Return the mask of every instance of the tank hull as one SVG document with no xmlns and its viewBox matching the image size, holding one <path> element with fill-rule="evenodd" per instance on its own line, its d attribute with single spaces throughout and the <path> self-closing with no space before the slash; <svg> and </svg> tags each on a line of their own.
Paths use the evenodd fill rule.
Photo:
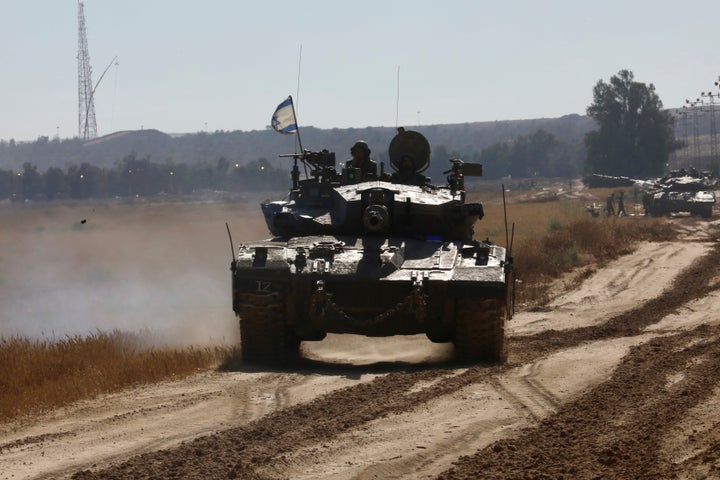
<svg viewBox="0 0 720 480">
<path fill-rule="evenodd" d="M 660 191 L 647 193 L 643 199 L 645 210 L 648 215 L 657 216 L 667 215 L 673 213 L 685 212 L 707 218 L 711 218 L 713 207 L 716 201 L 714 191 L 708 191 L 685 192 L 681 191 Z"/>
<path fill-rule="evenodd" d="M 257 242 L 241 246 L 232 270 L 233 309 L 243 322 L 243 317 L 268 315 L 255 309 L 254 305 L 267 303 L 270 297 L 281 312 L 283 337 L 292 337 L 295 341 L 322 340 L 327 333 L 347 333 L 374 336 L 425 334 L 434 342 L 454 341 L 458 335 L 458 311 L 469 302 L 477 303 L 476 309 L 492 310 L 492 316 L 472 311 L 470 323 L 493 323 L 492 328 L 502 330 L 492 342 L 504 343 L 504 324 L 507 313 L 509 272 L 505 249 L 488 243 L 455 241 L 431 242 L 412 238 L 340 236 L 311 236 Z M 492 360 L 500 360 L 494 352 Z M 480 329 L 490 326 L 476 325 Z"/>
<path fill-rule="evenodd" d="M 643 201 L 646 214 L 654 216 L 668 215 L 672 213 L 685 212 L 707 218 L 711 217 L 716 198 L 714 190 L 716 186 L 714 180 L 708 176 L 693 170 L 689 173 L 683 170 L 678 172 L 673 172 L 659 180 L 655 186 L 644 194 Z"/>
</svg>

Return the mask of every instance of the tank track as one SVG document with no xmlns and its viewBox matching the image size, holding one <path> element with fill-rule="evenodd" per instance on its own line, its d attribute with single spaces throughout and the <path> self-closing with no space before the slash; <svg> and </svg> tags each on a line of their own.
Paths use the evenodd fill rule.
<svg viewBox="0 0 720 480">
<path fill-rule="evenodd" d="M 697 208 L 697 214 L 699 215 L 703 218 L 711 218 L 712 216 L 712 204 L 708 205 L 703 205 Z"/>
<path fill-rule="evenodd" d="M 300 341 L 288 327 L 285 320 L 284 298 L 278 293 L 263 295 L 240 293 L 238 297 L 238 313 L 241 337 L 241 354 L 244 361 L 272 364 L 283 363 L 298 357 Z"/>
<path fill-rule="evenodd" d="M 648 205 L 645 205 L 645 214 L 649 216 L 658 217 L 668 215 L 674 212 L 688 210 L 691 215 L 697 215 L 703 218 L 711 218 L 713 213 L 713 205 L 711 204 L 694 206 L 686 209 L 676 208 L 671 208 L 670 206 L 663 204 L 657 205 L 652 204 Z"/>
<path fill-rule="evenodd" d="M 455 316 L 455 333 L 453 341 L 459 359 L 464 361 L 473 362 L 502 363 L 507 359 L 505 333 L 506 308 L 504 299 L 487 299 L 461 298 L 456 301 Z"/>
</svg>

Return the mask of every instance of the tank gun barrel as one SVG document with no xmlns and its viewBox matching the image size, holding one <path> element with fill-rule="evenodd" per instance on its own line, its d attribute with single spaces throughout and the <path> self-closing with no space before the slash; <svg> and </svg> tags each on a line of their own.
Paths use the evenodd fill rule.
<svg viewBox="0 0 720 480">
<path fill-rule="evenodd" d="M 652 180 L 647 180 L 637 179 L 625 176 L 616 176 L 594 173 L 584 179 L 584 183 L 590 187 L 626 187 L 635 186 L 639 188 L 648 188 L 655 185 L 656 182 Z"/>
</svg>

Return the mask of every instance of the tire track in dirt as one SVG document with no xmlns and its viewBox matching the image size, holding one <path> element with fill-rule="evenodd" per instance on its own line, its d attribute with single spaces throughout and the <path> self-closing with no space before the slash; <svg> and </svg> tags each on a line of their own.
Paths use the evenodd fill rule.
<svg viewBox="0 0 720 480">
<path fill-rule="evenodd" d="M 402 412 L 437 395 L 439 390 L 451 391 L 457 388 L 456 382 L 467 383 L 468 379 L 460 379 L 463 375 L 451 377 L 450 382 L 443 382 L 413 393 L 403 394 L 413 388 L 417 382 L 430 382 L 438 376 L 452 375 L 452 371 L 437 369 L 428 371 L 406 373 L 402 372 L 390 373 L 371 382 L 335 391 L 308 403 L 293 406 L 265 416 L 245 426 L 229 430 L 182 445 L 175 450 L 149 453 L 136 457 L 121 465 L 99 472 L 79 472 L 72 478 L 189 478 L 201 474 L 205 478 L 262 478 L 255 471 L 278 458 L 282 461 L 282 454 L 335 436 L 339 433 L 355 428 L 373 419 L 395 413 Z M 483 371 L 483 376 L 489 375 L 491 371 L 504 367 Z"/>
<path fill-rule="evenodd" d="M 575 401 L 560 407 L 557 413 L 541 421 L 539 425 L 528 429 L 520 436 L 495 442 L 472 456 L 461 459 L 456 466 L 438 477 L 442 479 L 486 479 L 565 478 L 583 479 L 606 478 L 674 478 L 682 472 L 684 466 L 673 463 L 661 454 L 663 438 L 672 432 L 688 410 L 703 402 L 720 383 L 720 326 L 703 326 L 692 331 L 654 339 L 633 348 L 609 380 Z M 713 471 L 714 475 L 720 474 L 720 467 L 716 464 Z M 668 385 L 668 378 L 682 377 Z"/>
<path fill-rule="evenodd" d="M 697 259 L 686 269 L 679 273 L 672 285 L 658 296 L 647 301 L 638 307 L 615 316 L 602 324 L 568 330 L 547 330 L 536 334 L 509 338 L 509 350 L 511 354 L 511 361 L 524 364 L 545 353 L 571 347 L 586 342 L 612 338 L 626 337 L 641 334 L 645 328 L 672 313 L 685 304 L 693 300 L 707 295 L 718 287 L 714 279 L 718 272 L 717 267 L 720 263 L 720 245 L 715 244 L 707 254 Z"/>
<path fill-rule="evenodd" d="M 0 433 L 0 479 L 23 478 L 56 478 L 69 475 L 86 465 L 95 465 L 99 468 L 144 452 L 175 447 L 182 442 L 240 424 L 245 424 L 270 412 L 280 410 L 330 390 L 373 378 L 349 380 L 330 373 L 325 376 L 249 370 L 245 372 L 224 373 L 207 372 L 179 380 L 144 386 L 86 401 L 36 417 L 26 418 L 2 426 Z"/>
<path fill-rule="evenodd" d="M 711 428 L 699 433 L 693 430 L 693 437 L 712 437 L 704 442 L 699 438 L 692 439 L 700 453 L 678 462 L 663 454 L 663 442 L 673 435 L 686 412 L 720 391 L 720 326 L 701 325 L 688 332 L 657 338 L 632 348 L 610 379 L 575 401 L 560 407 L 557 413 L 541 421 L 539 426 L 526 429 L 524 434 L 513 439 L 498 441 L 459 461 L 456 466 L 438 477 L 442 479 L 497 478 L 679 478 L 720 478 L 720 439 Z M 677 277 L 672 288 L 637 308 L 612 318 L 606 324 L 567 331 L 569 337 L 563 338 L 552 331 L 513 339 L 520 362 L 531 359 L 544 350 L 543 344 L 550 342 L 553 349 L 563 349 L 565 345 L 583 341 L 634 336 L 695 299 L 701 299 L 716 291 L 720 246 L 716 245 L 707 255 L 697 260 Z M 688 470 L 697 474 L 688 476 Z"/>
<path fill-rule="evenodd" d="M 534 371 L 537 364 L 523 366 L 518 376 L 499 377 L 495 377 L 490 380 L 491 385 L 502 394 L 502 397 L 517 407 L 516 409 L 525 411 L 536 420 L 546 417 L 550 413 L 554 412 L 561 402 L 556 396 L 544 388 L 539 382 L 533 381 Z M 521 395 L 516 392 L 524 393 Z"/>
<path fill-rule="evenodd" d="M 73 478 L 175 478 L 201 476 L 208 478 L 263 478 L 259 471 L 273 462 L 282 462 L 286 453 L 331 439 L 377 418 L 413 409 L 436 397 L 449 394 L 474 383 L 487 382 L 515 366 L 532 362 L 544 356 L 592 341 L 638 335 L 647 327 L 694 298 L 699 298 L 716 287 L 709 284 L 715 272 L 707 266 L 720 264 L 720 250 L 717 246 L 679 275 L 674 287 L 632 311 L 616 316 L 604 324 L 559 332 L 554 331 L 510 340 L 511 364 L 495 367 L 472 366 L 458 376 L 448 369 L 436 368 L 429 370 L 391 373 L 370 382 L 330 393 L 305 404 L 296 405 L 265 416 L 245 426 L 228 430 L 184 444 L 176 449 L 150 453 L 133 458 L 122 464 L 100 471 L 83 471 L 75 474 Z M 416 384 L 425 382 L 430 386 L 419 391 L 412 391 Z M 556 414 L 546 421 L 551 426 Z M 453 474 L 462 471 L 460 466 Z"/>
<path fill-rule="evenodd" d="M 597 270 L 577 285 L 577 275 L 571 284 L 561 282 L 565 288 L 572 287 L 569 291 L 561 294 L 550 302 L 547 306 L 524 312 L 509 323 L 507 330 L 510 336 L 526 336 L 553 329 L 566 330 L 583 326 L 603 324 L 609 318 L 627 311 L 657 296 L 672 286 L 678 272 L 687 268 L 692 259 L 705 255 L 713 245 L 708 242 L 684 242 L 643 243 L 631 254 L 621 257 Z M 584 270 L 586 274 L 593 270 Z"/>
</svg>

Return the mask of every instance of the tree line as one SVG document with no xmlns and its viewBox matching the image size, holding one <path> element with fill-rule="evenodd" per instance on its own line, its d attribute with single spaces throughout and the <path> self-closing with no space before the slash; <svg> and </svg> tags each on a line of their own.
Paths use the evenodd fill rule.
<svg viewBox="0 0 720 480">
<path fill-rule="evenodd" d="M 214 190 L 234 192 L 286 190 L 290 186 L 289 163 L 285 168 L 273 166 L 266 158 L 260 158 L 244 165 L 233 163 L 221 156 L 214 164 L 206 161 L 191 164 L 168 161 L 160 163 L 151 161 L 150 156 L 140 158 L 134 153 L 119 161 L 114 168 L 101 167 L 85 162 L 65 168 L 50 167 L 43 171 L 30 162 L 24 163 L 20 172 L 0 169 L 0 199 L 30 200 L 80 199 L 137 196 L 148 197 L 160 194 L 177 195 L 190 194 L 199 190 Z M 582 157 L 576 146 L 559 140 L 553 135 L 543 130 L 539 130 L 531 135 L 522 135 L 509 142 L 499 142 L 480 151 L 463 154 L 440 145 L 433 152 L 433 163 L 427 174 L 438 184 L 444 183 L 444 172 L 448 167 L 447 159 L 453 157 L 484 164 L 484 178 L 495 179 L 510 176 L 518 178 L 541 176 L 549 177 L 574 175 L 582 170 Z"/>
<path fill-rule="evenodd" d="M 555 177 L 572 178 L 582 174 L 584 149 L 581 142 L 563 142 L 553 135 L 541 129 L 530 135 L 520 135 L 513 142 L 497 143 L 481 151 L 477 158 L 478 162 L 483 164 L 484 176 L 488 178 L 498 178 L 509 177 L 518 178 L 541 177 Z"/>
<path fill-rule="evenodd" d="M 232 164 L 222 156 L 215 163 L 203 162 L 191 164 L 169 162 L 155 163 L 148 157 L 138 158 L 134 153 L 122 159 L 114 168 L 98 167 L 86 162 L 65 168 L 51 167 L 43 172 L 39 171 L 37 166 L 26 161 L 21 172 L 0 169 L 0 199 L 27 200 L 81 199 L 138 196 L 147 197 L 161 194 L 178 195 L 190 194 L 199 190 L 217 190 L 239 192 L 286 189 L 289 181 L 288 172 L 274 168 L 266 159 L 262 158 L 244 165 Z"/>
</svg>

